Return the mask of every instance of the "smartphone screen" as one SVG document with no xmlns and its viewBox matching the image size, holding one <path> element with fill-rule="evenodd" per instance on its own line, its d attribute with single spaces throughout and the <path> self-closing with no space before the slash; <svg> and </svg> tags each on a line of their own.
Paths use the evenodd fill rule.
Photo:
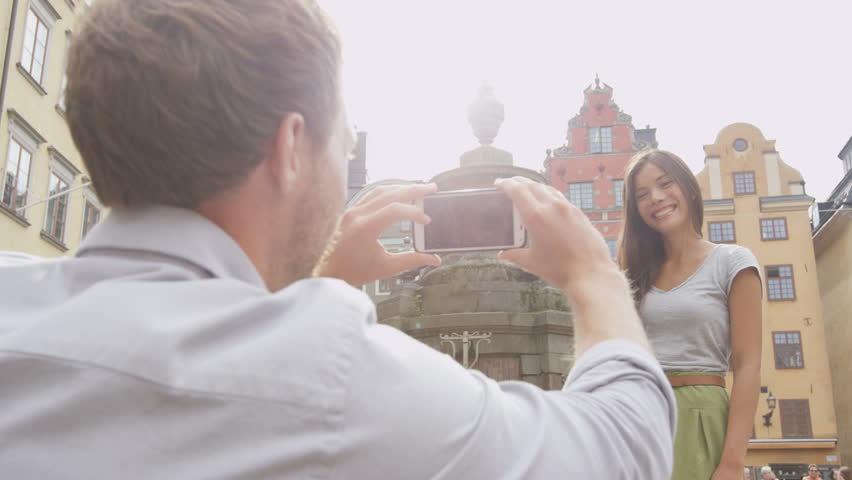
<svg viewBox="0 0 852 480">
<path fill-rule="evenodd" d="M 514 227 L 513 204 L 503 192 L 493 191 L 484 193 L 427 196 L 423 200 L 423 211 L 432 219 L 431 223 L 423 227 L 423 245 L 426 250 L 459 249 L 473 248 L 494 249 L 511 247 L 514 242 Z"/>
</svg>

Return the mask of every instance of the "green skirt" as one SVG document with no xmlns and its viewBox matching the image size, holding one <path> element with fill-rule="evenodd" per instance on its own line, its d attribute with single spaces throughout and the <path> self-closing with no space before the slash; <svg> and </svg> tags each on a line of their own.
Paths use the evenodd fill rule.
<svg viewBox="0 0 852 480">
<path fill-rule="evenodd" d="M 729 396 L 724 388 L 716 386 L 700 385 L 678 387 L 674 389 L 678 410 L 678 422 L 675 439 L 673 480 L 709 480 L 719 463 L 723 451 L 727 426 L 729 403 Z M 667 375 L 693 375 L 697 372 L 667 372 Z"/>
</svg>

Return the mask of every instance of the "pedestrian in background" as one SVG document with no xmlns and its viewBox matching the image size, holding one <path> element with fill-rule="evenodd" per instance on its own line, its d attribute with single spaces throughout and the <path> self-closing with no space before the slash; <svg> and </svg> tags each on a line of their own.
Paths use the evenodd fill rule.
<svg viewBox="0 0 852 480">
<path fill-rule="evenodd" d="M 803 477 L 802 480 L 816 480 L 821 478 L 821 474 L 817 465 L 811 463 L 808 467 L 808 474 Z"/>
</svg>

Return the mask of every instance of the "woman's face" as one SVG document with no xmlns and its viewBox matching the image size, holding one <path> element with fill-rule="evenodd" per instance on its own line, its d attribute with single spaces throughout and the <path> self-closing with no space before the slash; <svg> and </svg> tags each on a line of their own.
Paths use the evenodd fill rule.
<svg viewBox="0 0 852 480">
<path fill-rule="evenodd" d="M 664 235 L 678 231 L 686 227 L 692 228 L 688 203 L 680 187 L 674 179 L 658 166 L 647 162 L 635 175 L 634 194 L 638 212 L 645 223 L 651 228 Z"/>
</svg>

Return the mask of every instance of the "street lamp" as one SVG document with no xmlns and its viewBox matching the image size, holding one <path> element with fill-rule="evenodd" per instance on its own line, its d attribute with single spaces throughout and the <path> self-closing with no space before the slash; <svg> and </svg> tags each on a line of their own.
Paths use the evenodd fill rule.
<svg viewBox="0 0 852 480">
<path fill-rule="evenodd" d="M 764 426 L 769 427 L 772 425 L 771 420 L 772 415 L 776 407 L 777 403 L 777 399 L 772 395 L 771 391 L 770 391 L 766 400 L 769 410 L 770 411 L 763 415 L 764 421 Z"/>
</svg>

